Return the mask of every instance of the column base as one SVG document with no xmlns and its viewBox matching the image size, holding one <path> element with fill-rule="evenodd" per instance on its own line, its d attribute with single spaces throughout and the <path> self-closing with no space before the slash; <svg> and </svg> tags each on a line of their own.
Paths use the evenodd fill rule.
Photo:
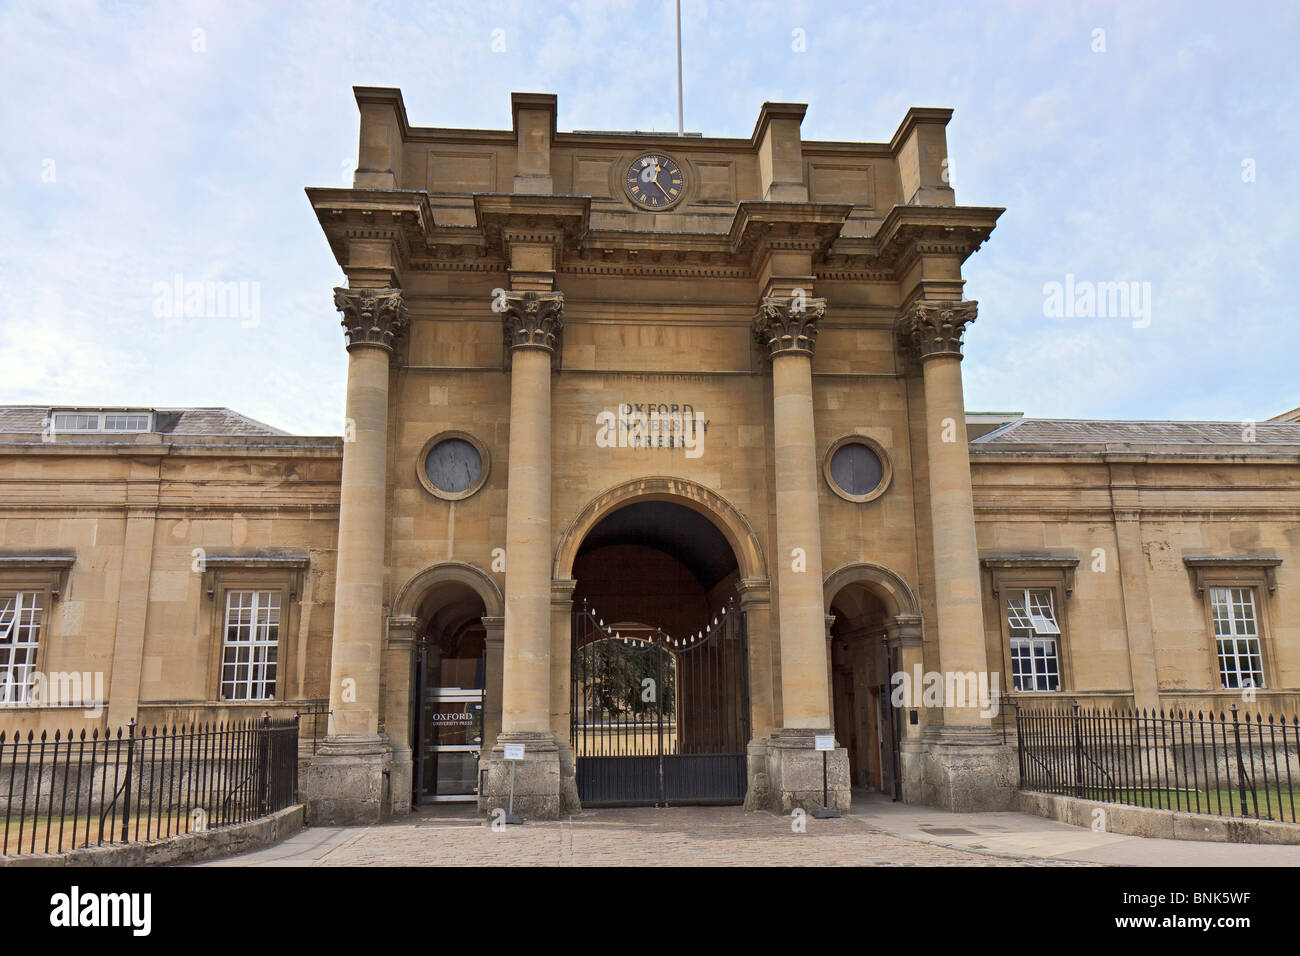
<svg viewBox="0 0 1300 956">
<path fill-rule="evenodd" d="M 326 737 L 306 768 L 303 785 L 308 825 L 364 825 L 382 822 L 392 816 L 392 753 L 388 741 L 381 735 L 342 735 Z"/>
<path fill-rule="evenodd" d="M 1017 786 L 1017 764 L 1014 748 L 1002 742 L 1001 734 L 980 728 L 939 728 L 924 735 L 916 749 L 908 748 L 903 753 L 905 800 L 955 812 L 995 811 L 1012 809 Z"/>
<path fill-rule="evenodd" d="M 408 747 L 398 747 L 394 746 L 392 750 L 390 779 L 391 811 L 394 815 L 410 813 L 412 809 L 413 775 L 413 751 Z"/>
<path fill-rule="evenodd" d="M 568 804 L 577 805 L 576 783 L 572 788 L 571 800 L 565 797 L 560 748 L 551 732 L 502 732 L 488 757 L 486 781 L 479 797 L 479 809 L 490 818 L 496 810 L 507 811 L 513 804 L 513 812 L 528 820 L 553 820 L 573 810 Z M 506 743 L 521 743 L 525 745 L 524 760 L 507 761 L 504 756 Z M 511 765 L 514 769 L 513 798 L 511 802 Z"/>
<path fill-rule="evenodd" d="M 565 815 L 580 812 L 582 808 L 576 783 L 576 766 L 571 745 L 566 741 L 557 740 L 561 775 L 560 779 L 561 787 L 560 797 L 561 801 L 561 813 Z"/>
<path fill-rule="evenodd" d="M 750 784 L 745 803 L 746 809 L 766 809 L 785 814 L 797 808 L 810 812 L 824 807 L 842 813 L 848 811 L 852 799 L 847 749 L 838 747 L 831 751 L 814 750 L 814 736 L 821 734 L 830 734 L 831 730 L 779 728 L 765 741 L 757 742 L 765 752 L 766 760 L 762 760 L 758 747 L 751 743 L 748 754 Z"/>
</svg>

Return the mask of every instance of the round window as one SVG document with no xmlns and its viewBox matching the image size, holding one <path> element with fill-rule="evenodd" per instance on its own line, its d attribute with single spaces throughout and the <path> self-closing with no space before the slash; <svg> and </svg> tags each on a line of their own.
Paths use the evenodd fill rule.
<svg viewBox="0 0 1300 956">
<path fill-rule="evenodd" d="M 884 493 L 888 486 L 891 476 L 889 461 L 882 447 L 874 441 L 861 436 L 849 436 L 834 443 L 827 456 L 825 470 L 827 481 L 835 492 L 845 499 L 856 502 L 870 501 Z"/>
<path fill-rule="evenodd" d="M 450 500 L 458 500 L 470 496 L 483 485 L 487 472 L 487 451 L 479 442 L 464 433 L 448 432 L 434 437 L 424 447 L 418 465 L 418 473 L 423 485 L 436 496 Z"/>
</svg>

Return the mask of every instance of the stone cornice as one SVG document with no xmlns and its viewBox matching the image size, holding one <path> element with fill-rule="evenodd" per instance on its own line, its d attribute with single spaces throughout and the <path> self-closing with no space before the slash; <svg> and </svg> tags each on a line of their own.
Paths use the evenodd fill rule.
<svg viewBox="0 0 1300 956">
<path fill-rule="evenodd" d="M 836 240 L 819 263 L 818 277 L 873 279 L 896 278 L 904 274 L 919 257 L 930 255 L 957 257 L 962 263 L 988 239 L 1004 209 L 994 207 L 895 205 L 889 212 L 872 237 L 842 237 Z"/>
<path fill-rule="evenodd" d="M 1211 464 L 1226 465 L 1243 463 L 1294 466 L 1300 463 L 1300 454 L 1291 446 L 1271 446 L 1244 451 L 1241 446 L 1233 446 L 1219 453 L 1208 452 L 1203 445 L 1186 445 L 1158 448 L 1153 446 L 1126 451 L 1095 445 L 1061 443 L 1051 448 L 1040 446 L 1024 448 L 1009 447 L 1005 444 L 971 442 L 969 446 L 970 457 L 984 464 L 1029 464 L 1082 463 L 1102 465 L 1114 463 L 1134 464 L 1189 465 Z"/>
<path fill-rule="evenodd" d="M 335 287 L 334 292 L 335 306 L 343 315 L 340 325 L 344 326 L 348 350 L 361 346 L 384 348 L 390 352 L 409 324 L 409 320 L 400 290 L 393 288 L 349 288 Z"/>
<path fill-rule="evenodd" d="M 981 207 L 893 206 L 873 237 L 842 237 L 839 233 L 853 207 L 847 204 L 746 200 L 737 204 L 727 233 L 590 229 L 591 197 L 486 193 L 473 195 L 474 225 L 437 223 L 428 193 L 422 190 L 310 188 L 306 191 L 338 263 L 347 268 L 350 242 L 388 241 L 393 245 L 396 266 L 421 271 L 487 272 L 503 270 L 510 242 L 550 243 L 556 254 L 557 269 L 576 273 L 741 278 L 754 276 L 765 252 L 798 251 L 812 255 L 817 276 L 860 281 L 894 281 L 921 255 L 944 255 L 964 260 L 987 239 L 1002 209 Z"/>
<path fill-rule="evenodd" d="M 403 265 L 413 256 L 421 255 L 427 248 L 427 238 L 435 229 L 434 215 L 427 192 L 414 190 L 331 188 L 310 187 L 306 192 L 338 264 L 346 270 L 350 262 L 349 244 L 354 241 L 388 241 L 393 244 L 398 265 Z"/>
<path fill-rule="evenodd" d="M 835 240 L 853 207 L 849 204 L 803 202 L 743 201 L 738 204 L 728 235 L 731 251 L 749 261 L 756 261 L 763 253 L 775 251 L 800 251 L 810 253 L 814 260 L 819 260 Z"/>
<path fill-rule="evenodd" d="M 906 309 L 899 321 L 898 330 L 910 347 L 913 357 L 923 361 L 932 357 L 950 356 L 961 357 L 964 328 L 976 319 L 977 302 L 972 300 L 915 301 Z"/>
<path fill-rule="evenodd" d="M 1183 562 L 1192 574 L 1196 591 L 1201 593 L 1216 580 L 1225 580 L 1252 574 L 1262 576 L 1271 594 L 1276 590 L 1276 570 L 1283 562 L 1282 557 L 1245 555 L 1241 556 L 1183 556 Z"/>
<path fill-rule="evenodd" d="M 753 332 L 758 343 L 770 358 L 788 354 L 804 354 L 811 357 L 814 351 L 819 321 L 825 316 L 826 306 L 825 298 L 789 297 L 767 297 L 762 300 L 752 323 Z"/>
<path fill-rule="evenodd" d="M 591 197 L 493 193 L 476 193 L 473 197 L 476 221 L 481 232 L 485 255 L 508 260 L 509 246 L 516 242 L 549 244 L 553 247 L 557 264 L 578 248 L 589 229 Z"/>
</svg>

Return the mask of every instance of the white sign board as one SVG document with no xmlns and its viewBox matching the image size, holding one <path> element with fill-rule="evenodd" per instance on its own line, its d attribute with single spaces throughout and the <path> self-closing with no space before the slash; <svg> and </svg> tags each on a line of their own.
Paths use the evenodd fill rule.
<svg viewBox="0 0 1300 956">
<path fill-rule="evenodd" d="M 505 755 L 504 759 L 509 760 L 524 760 L 525 744 L 516 744 L 506 743 L 504 746 Z"/>
<path fill-rule="evenodd" d="M 815 750 L 820 751 L 830 751 L 834 750 L 834 735 L 815 735 Z"/>
</svg>

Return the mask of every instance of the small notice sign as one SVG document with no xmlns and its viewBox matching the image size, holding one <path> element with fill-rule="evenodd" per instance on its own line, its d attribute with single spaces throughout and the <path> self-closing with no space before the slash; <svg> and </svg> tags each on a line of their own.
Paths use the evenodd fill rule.
<svg viewBox="0 0 1300 956">
<path fill-rule="evenodd" d="M 815 735 L 815 750 L 820 751 L 830 751 L 834 750 L 834 735 Z"/>
<path fill-rule="evenodd" d="M 509 760 L 524 760 L 525 746 L 523 743 L 517 744 L 508 743 L 504 745 L 505 756 L 504 759 Z"/>
</svg>

